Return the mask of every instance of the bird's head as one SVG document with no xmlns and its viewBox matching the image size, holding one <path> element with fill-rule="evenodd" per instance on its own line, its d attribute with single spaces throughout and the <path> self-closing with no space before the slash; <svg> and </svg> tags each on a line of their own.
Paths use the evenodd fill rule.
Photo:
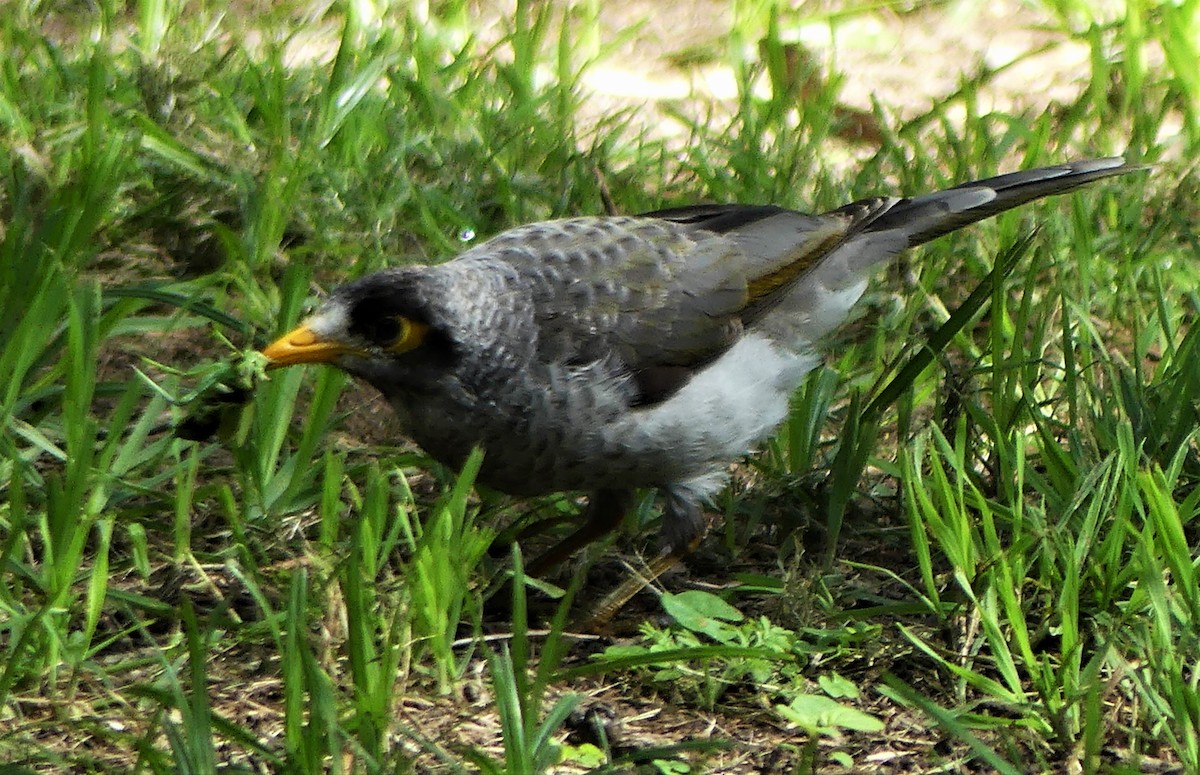
<svg viewBox="0 0 1200 775">
<path fill-rule="evenodd" d="M 340 368 L 369 382 L 387 395 L 399 389 L 423 387 L 443 374 L 455 353 L 447 325 L 433 301 L 435 291 L 422 267 L 409 267 L 375 273 L 338 288 L 301 324 L 262 350 L 270 368 L 302 364 L 326 364 Z"/>
</svg>

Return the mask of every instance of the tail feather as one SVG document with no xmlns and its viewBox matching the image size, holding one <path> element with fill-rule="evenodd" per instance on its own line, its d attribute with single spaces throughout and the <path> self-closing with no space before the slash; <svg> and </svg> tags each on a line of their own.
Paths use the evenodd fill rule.
<svg viewBox="0 0 1200 775">
<path fill-rule="evenodd" d="M 839 326 L 865 289 L 872 270 L 904 250 L 1041 197 L 1064 193 L 1100 179 L 1134 171 L 1142 167 L 1127 165 L 1121 158 L 1107 158 L 1011 173 L 912 198 L 861 200 L 829 213 L 855 220 L 843 241 L 788 287 L 758 326 L 779 341 L 788 341 L 801 348 L 811 345 Z"/>
<path fill-rule="evenodd" d="M 918 245 L 1039 198 L 1066 193 L 1100 179 L 1124 174 L 1143 168 L 1126 164 L 1124 158 L 1112 157 L 1076 162 L 1005 174 L 964 184 L 939 192 L 899 200 L 865 226 L 865 230 L 874 232 L 895 230 L 904 235 L 908 247 Z"/>
</svg>

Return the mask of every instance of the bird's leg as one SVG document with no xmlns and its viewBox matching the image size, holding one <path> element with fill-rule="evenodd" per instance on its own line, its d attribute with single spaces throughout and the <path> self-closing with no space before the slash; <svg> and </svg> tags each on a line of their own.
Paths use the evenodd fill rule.
<svg viewBox="0 0 1200 775">
<path fill-rule="evenodd" d="M 531 562 L 526 568 L 528 574 L 538 576 L 562 563 L 578 550 L 613 531 L 618 527 L 632 504 L 633 492 L 629 490 L 603 489 L 590 494 L 584 524 Z"/>
<path fill-rule="evenodd" d="M 632 503 L 634 492 L 626 490 L 606 489 L 590 494 L 582 525 L 569 535 L 525 565 L 525 575 L 537 577 L 568 559 L 579 549 L 611 532 L 618 527 Z M 495 586 L 487 595 L 489 615 L 502 618 L 511 614 L 512 582 L 511 578 Z"/>
<path fill-rule="evenodd" d="M 605 626 L 628 601 L 683 558 L 697 549 L 707 532 L 708 523 L 700 503 L 687 490 L 671 489 L 667 491 L 667 503 L 664 513 L 661 534 L 662 551 L 642 568 L 637 570 L 591 609 L 579 623 L 580 628 L 589 631 L 595 631 Z"/>
</svg>

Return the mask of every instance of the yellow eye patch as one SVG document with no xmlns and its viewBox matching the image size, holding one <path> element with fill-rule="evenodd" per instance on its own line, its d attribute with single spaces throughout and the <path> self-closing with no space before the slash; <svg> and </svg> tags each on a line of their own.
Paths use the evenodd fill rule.
<svg viewBox="0 0 1200 775">
<path fill-rule="evenodd" d="M 398 315 L 395 320 L 399 327 L 399 332 L 393 341 L 382 349 L 388 352 L 398 354 L 410 351 L 422 344 L 428 332 L 430 327 L 423 323 Z"/>
</svg>

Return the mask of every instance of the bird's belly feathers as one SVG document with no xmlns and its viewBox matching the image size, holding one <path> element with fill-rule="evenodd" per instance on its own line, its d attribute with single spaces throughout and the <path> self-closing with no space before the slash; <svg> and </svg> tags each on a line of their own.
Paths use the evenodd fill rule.
<svg viewBox="0 0 1200 775">
<path fill-rule="evenodd" d="M 819 360 L 815 354 L 790 352 L 760 335 L 750 334 L 701 371 L 669 399 L 653 405 L 630 408 L 627 379 L 595 370 L 566 370 L 528 377 L 464 408 L 441 401 L 417 401 L 404 407 L 415 441 L 434 457 L 450 465 L 458 465 L 476 444 L 486 450 L 479 482 L 511 494 L 526 495 L 558 491 L 669 485 L 715 474 L 767 437 L 787 416 L 789 397 L 803 377 Z"/>
<path fill-rule="evenodd" d="M 714 362 L 696 375 L 682 388 L 667 400 L 630 416 L 621 431 L 628 445 L 635 448 L 654 447 L 663 466 L 673 472 L 672 481 L 683 480 L 721 467 L 745 454 L 770 435 L 787 416 L 790 397 L 802 379 L 821 360 L 813 351 L 792 351 L 757 333 L 750 333 Z"/>
</svg>

